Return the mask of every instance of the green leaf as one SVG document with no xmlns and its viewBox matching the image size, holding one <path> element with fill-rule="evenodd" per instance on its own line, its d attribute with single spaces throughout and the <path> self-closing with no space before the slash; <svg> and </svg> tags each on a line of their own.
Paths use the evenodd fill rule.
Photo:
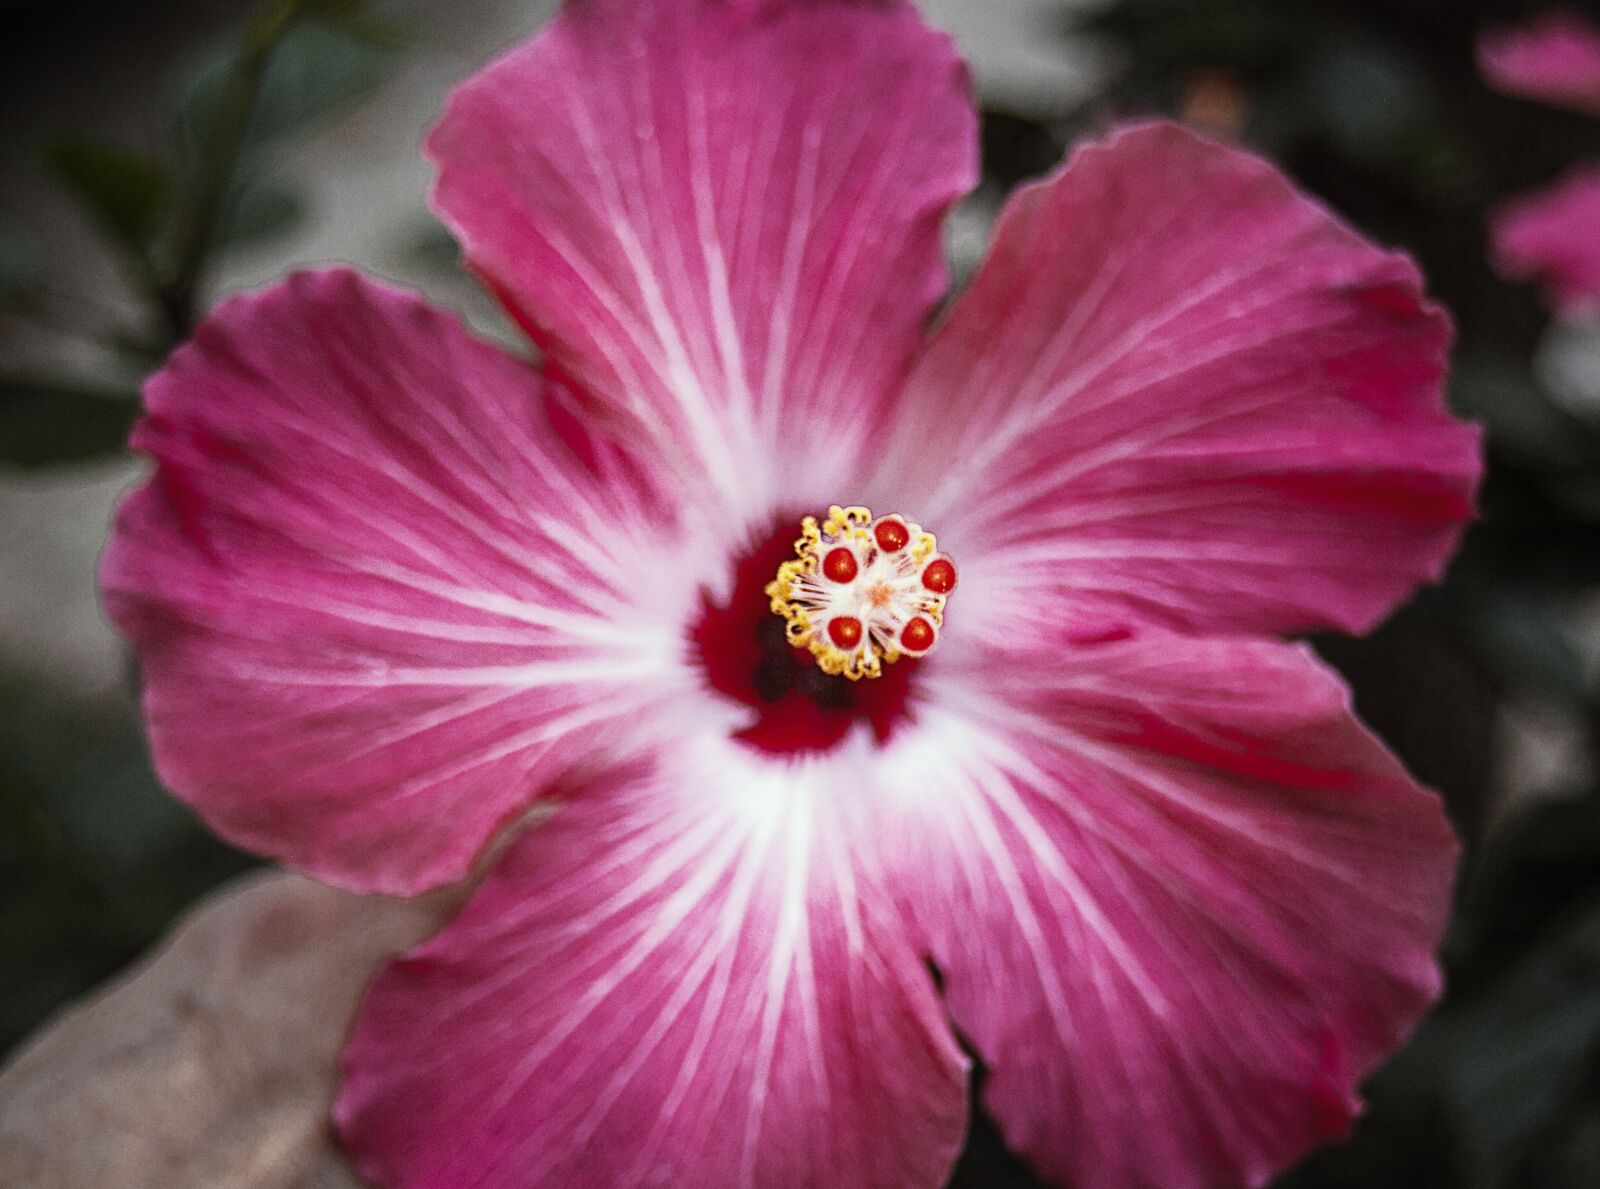
<svg viewBox="0 0 1600 1189">
<path fill-rule="evenodd" d="M 122 966 L 155 940 L 191 899 L 249 862 L 208 836 L 195 817 L 164 792 L 151 769 L 133 701 L 112 695 L 68 698 L 42 678 L 12 672 L 0 665 L 0 808 L 0 982 L 0 1052 L 69 997 L 81 994 Z"/>
<path fill-rule="evenodd" d="M 308 22 L 292 26 L 275 46 L 262 75 L 241 146 L 241 156 L 249 161 L 274 143 L 306 131 L 327 120 L 370 92 L 386 77 L 396 56 L 390 49 L 327 24 Z M 218 165 L 206 157 L 232 88 L 237 82 L 241 63 L 235 50 L 214 52 L 201 61 L 184 86 L 181 102 L 185 132 L 198 168 L 207 170 Z"/>
<path fill-rule="evenodd" d="M 408 27 L 400 22 L 373 15 L 368 0 L 303 0 L 300 11 L 304 17 L 336 29 L 357 40 L 390 49 L 399 49 L 409 44 L 411 39 Z"/>
<path fill-rule="evenodd" d="M 140 406 L 133 394 L 97 392 L 52 383 L 21 380 L 0 380 L 0 466 L 31 468 L 85 461 L 121 453 Z"/>
<path fill-rule="evenodd" d="M 300 133 L 337 114 L 375 89 L 388 75 L 395 62 L 395 53 L 330 26 L 306 23 L 289 30 L 278 45 L 265 74 L 252 121 L 253 134 L 264 141 Z"/>
<path fill-rule="evenodd" d="M 1335 38 L 1306 60 L 1303 84 L 1321 122 L 1344 152 L 1358 160 L 1389 159 L 1415 145 L 1436 106 L 1426 76 L 1416 62 L 1383 41 Z"/>
<path fill-rule="evenodd" d="M 248 185 L 235 199 L 222 232 L 221 243 L 228 247 L 245 247 L 286 234 L 303 221 L 306 214 L 305 201 L 299 193 L 281 184 L 263 180 Z"/>
<path fill-rule="evenodd" d="M 1448 1095 L 1458 1139 L 1479 1184 L 1507 1173 L 1539 1145 L 1550 1128 L 1577 1104 L 1590 1078 L 1591 1063 L 1600 1052 L 1600 900 L 1593 900 L 1550 927 L 1543 943 L 1509 971 L 1493 990 L 1449 1022 L 1455 1059 Z"/>
<path fill-rule="evenodd" d="M 30 246 L 20 231 L 10 226 L 0 227 L 0 304 L 15 305 L 28 303 L 37 292 L 39 281 L 37 262 Z"/>
<path fill-rule="evenodd" d="M 368 17 L 372 5 L 370 0 L 299 0 L 298 10 L 300 15 L 307 18 L 336 24 Z"/>
<path fill-rule="evenodd" d="M 1552 921 L 1561 919 L 1583 902 L 1600 898 L 1600 789 L 1591 788 L 1579 794 L 1540 799 L 1511 814 L 1499 828 L 1465 888 L 1447 951 L 1454 987 L 1467 991 L 1502 977 L 1507 963 L 1541 943 L 1541 932 Z"/>
<path fill-rule="evenodd" d="M 1558 605 L 1535 592 L 1505 586 L 1481 592 L 1468 617 L 1483 650 L 1502 674 L 1514 681 L 1525 683 L 1574 706 L 1584 706 L 1592 694 L 1585 667 Z"/>
<path fill-rule="evenodd" d="M 1520 362 L 1465 353 L 1457 362 L 1451 391 L 1452 403 L 1458 411 L 1485 424 L 1493 448 L 1539 469 L 1573 469 L 1587 472 L 1600 462 L 1600 445 L 1589 426 L 1549 401 Z"/>
<path fill-rule="evenodd" d="M 454 235 L 435 220 L 428 218 L 417 222 L 415 229 L 408 237 L 407 254 L 411 261 L 419 267 L 443 273 L 453 273 L 462 267 L 461 249 Z"/>
<path fill-rule="evenodd" d="M 171 210 L 174 187 L 172 175 L 165 164 L 155 157 L 117 146 L 86 140 L 63 140 L 50 145 L 45 152 L 45 163 L 56 179 L 119 244 L 145 252 Z"/>
</svg>

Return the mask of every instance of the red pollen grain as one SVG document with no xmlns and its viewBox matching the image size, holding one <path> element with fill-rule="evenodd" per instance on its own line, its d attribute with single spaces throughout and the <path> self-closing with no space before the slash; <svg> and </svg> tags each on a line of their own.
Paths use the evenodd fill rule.
<svg viewBox="0 0 1600 1189">
<path fill-rule="evenodd" d="M 886 553 L 895 553 L 905 547 L 909 540 L 909 531 L 902 522 L 895 520 L 884 520 L 875 525 L 874 534 L 878 546 Z"/>
<path fill-rule="evenodd" d="M 929 590 L 939 594 L 948 594 L 956 586 L 956 571 L 954 565 L 948 559 L 940 557 L 936 559 L 927 566 L 922 575 L 922 584 Z"/>
<path fill-rule="evenodd" d="M 925 652 L 933 645 L 935 638 L 934 630 L 929 622 L 920 615 L 907 622 L 901 632 L 900 641 L 907 651 L 917 653 Z"/>
<path fill-rule="evenodd" d="M 851 650 L 861 642 L 863 628 L 860 620 L 854 617 L 840 616 L 831 620 L 828 627 L 828 634 L 833 643 L 842 650 Z"/>
<path fill-rule="evenodd" d="M 822 571 L 829 580 L 839 584 L 846 584 L 854 580 L 858 572 L 858 564 L 854 555 L 850 550 L 841 547 L 831 550 L 825 557 L 822 564 Z"/>
<path fill-rule="evenodd" d="M 861 643 L 861 621 L 852 615 L 841 615 L 827 623 L 827 638 L 846 651 Z"/>
</svg>

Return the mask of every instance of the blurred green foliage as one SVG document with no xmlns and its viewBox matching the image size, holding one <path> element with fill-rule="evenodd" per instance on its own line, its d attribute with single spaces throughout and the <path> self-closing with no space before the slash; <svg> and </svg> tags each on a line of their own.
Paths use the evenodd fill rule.
<svg viewBox="0 0 1600 1189">
<path fill-rule="evenodd" d="M 238 36 L 201 51 L 175 88 L 165 152 L 149 153 L 81 134 L 42 147 L 42 161 L 66 198 L 80 207 L 123 260 L 131 289 L 151 316 L 144 338 L 112 344 L 146 366 L 186 338 L 200 312 L 196 305 L 219 258 L 230 250 L 294 229 L 307 211 L 306 199 L 275 165 L 284 144 L 315 129 L 371 92 L 387 76 L 406 40 L 403 29 L 370 16 L 366 0 L 269 0 Z M 0 233 L 0 298 L 16 306 L 29 301 L 27 259 Z"/>
<path fill-rule="evenodd" d="M 372 17 L 364 0 L 269 0 L 237 36 L 204 50 L 175 88 L 166 153 L 150 154 L 82 134 L 41 147 L 41 166 L 57 183 L 62 202 L 77 205 L 120 264 L 131 293 L 147 316 L 137 327 L 106 330 L 86 320 L 65 328 L 120 360 L 126 385 L 62 376 L 0 375 L 0 467 L 32 472 L 121 455 L 139 408 L 135 382 L 191 331 L 210 275 L 225 253 L 293 229 L 306 214 L 306 200 L 279 168 L 280 149 L 348 108 L 382 82 L 405 42 L 403 30 Z M 73 704 L 39 683 L 0 671 L 0 995 L 0 1051 L 8 1048 L 62 1002 L 91 988 L 153 944 L 189 902 L 251 861 L 218 842 L 158 785 L 129 702 Z M 42 284 L 31 252 L 22 236 L 0 227 L 0 308 L 26 316 L 40 307 Z"/>
<path fill-rule="evenodd" d="M 1368 639 L 1324 638 L 1317 646 L 1349 676 L 1362 714 L 1422 778 L 1442 792 L 1466 847 L 1457 911 L 1446 944 L 1447 996 L 1408 1046 L 1367 1084 L 1370 1109 L 1348 1141 L 1320 1151 L 1278 1180 L 1279 1189 L 1591 1189 L 1600 1183 L 1600 792 L 1591 778 L 1600 757 L 1600 689 L 1579 645 L 1578 614 L 1600 594 L 1600 422 L 1569 412 L 1542 385 L 1531 364 L 1550 323 L 1532 287 L 1505 284 L 1487 266 L 1486 219 L 1498 202 L 1551 180 L 1580 159 L 1600 159 L 1600 122 L 1489 92 L 1476 72 L 1475 40 L 1485 28 L 1525 19 L 1544 6 L 1489 0 L 1121 0 L 1088 21 L 1064 12 L 1062 28 L 1097 35 L 1126 54 L 1127 68 L 1100 103 L 1073 119 L 1045 125 L 1009 112 L 985 112 L 986 178 L 1004 187 L 1046 169 L 1072 141 L 1126 115 L 1183 113 L 1264 151 L 1358 226 L 1415 254 L 1458 329 L 1451 402 L 1488 429 L 1483 514 L 1443 588 L 1426 593 Z M 1512 704 L 1549 709 L 1588 740 L 1585 770 L 1519 805 L 1495 804 L 1499 715 Z M 959 1189 L 1040 1185 L 980 1116 L 954 1182 Z"/>
<path fill-rule="evenodd" d="M 0 789 L 0 962 L 0 1042 L 14 1042 L 63 1001 L 86 991 L 145 950 L 192 900 L 250 862 L 208 835 L 185 809 L 163 791 L 151 770 L 140 727 L 119 707 L 69 703 L 49 689 L 11 674 L 0 676 Z"/>
<path fill-rule="evenodd" d="M 142 254 L 170 214 L 176 184 L 172 174 L 160 159 L 91 140 L 62 140 L 46 148 L 45 159 L 51 171 L 64 188 L 98 223 L 115 244 Z"/>
<path fill-rule="evenodd" d="M 1487 265 L 1486 220 L 1496 205 L 1600 154 L 1600 122 L 1490 92 L 1478 76 L 1474 44 L 1484 29 L 1526 19 L 1547 5 L 1481 0 L 1121 0 L 1093 22 L 1094 31 L 1125 48 L 1129 67 L 1090 122 L 1154 110 L 1235 118 L 1237 136 L 1266 152 L 1358 226 L 1413 253 L 1458 327 L 1451 402 L 1486 426 L 1489 468 L 1480 502 L 1483 514 L 1442 588 L 1424 595 L 1368 640 L 1322 639 L 1318 647 L 1350 677 L 1361 713 L 1445 799 L 1466 846 L 1458 907 L 1446 945 L 1447 997 L 1405 1050 L 1369 1082 L 1370 1111 L 1347 1142 L 1323 1150 L 1280 1179 L 1280 1189 L 1589 1189 L 1600 1184 L 1600 791 L 1592 781 L 1600 755 L 1600 688 L 1580 645 L 1579 616 L 1600 591 L 1600 421 L 1573 414 L 1544 388 L 1531 364 L 1550 324 L 1534 289 L 1498 280 Z M 1539 706 L 1587 740 L 1586 763 L 1520 804 L 1496 804 L 1496 740 L 1506 706 Z M 1016 1170 L 968 1181 L 972 1185 L 1031 1184 Z"/>
</svg>

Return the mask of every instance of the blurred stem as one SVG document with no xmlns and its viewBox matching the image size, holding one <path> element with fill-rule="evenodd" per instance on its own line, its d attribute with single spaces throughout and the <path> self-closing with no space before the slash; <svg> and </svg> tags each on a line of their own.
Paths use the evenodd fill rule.
<svg viewBox="0 0 1600 1189">
<path fill-rule="evenodd" d="M 226 212 L 242 148 L 267 67 L 279 42 L 300 14 L 306 0 L 274 0 L 259 13 L 247 31 L 237 68 L 220 102 L 214 123 L 206 129 L 201 151 L 201 177 L 178 237 L 170 279 L 156 287 L 154 292 L 174 343 L 189 336 L 195 320 L 197 294 L 205 265 Z"/>
</svg>

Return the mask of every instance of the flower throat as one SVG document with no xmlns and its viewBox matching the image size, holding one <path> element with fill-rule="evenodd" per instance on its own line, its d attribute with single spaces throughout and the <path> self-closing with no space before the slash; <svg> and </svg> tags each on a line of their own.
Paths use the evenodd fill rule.
<svg viewBox="0 0 1600 1189">
<path fill-rule="evenodd" d="M 834 507 L 820 525 L 814 517 L 783 516 L 737 560 L 732 593 L 724 604 L 702 595 L 702 612 L 690 635 L 710 687 L 757 712 L 754 721 L 734 736 L 755 749 L 781 754 L 825 751 L 842 742 L 856 723 L 864 723 L 881 744 L 910 716 L 910 695 L 920 662 L 937 644 L 956 577 L 954 562 L 939 552 L 933 536 L 897 514 L 874 518 L 867 509 Z"/>
</svg>

